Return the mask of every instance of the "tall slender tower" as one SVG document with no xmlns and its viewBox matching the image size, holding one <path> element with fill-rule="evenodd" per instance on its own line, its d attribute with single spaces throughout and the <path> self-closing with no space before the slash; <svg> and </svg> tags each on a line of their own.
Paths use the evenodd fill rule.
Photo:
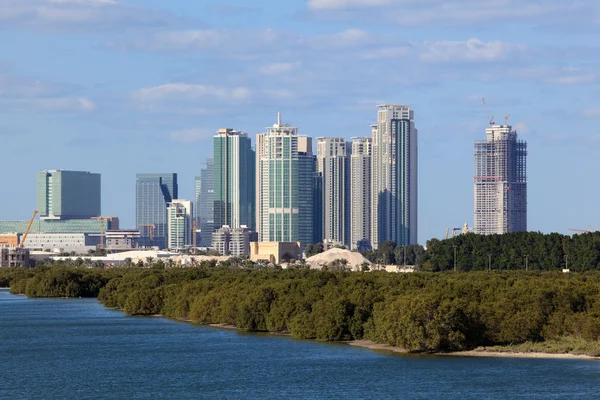
<svg viewBox="0 0 600 400">
<path fill-rule="evenodd" d="M 255 154 L 251 146 L 251 140 L 246 133 L 231 129 L 219 129 L 213 140 L 214 146 L 214 230 L 220 229 L 224 224 L 235 229 L 244 225 L 251 228 L 255 228 Z"/>
<path fill-rule="evenodd" d="M 527 146 L 526 142 L 518 139 L 516 131 L 509 125 L 493 125 L 486 129 L 486 141 L 475 141 L 474 153 L 475 165 L 474 188 L 474 233 L 479 234 L 501 234 L 509 232 L 527 231 L 527 193 L 526 170 Z"/>
<path fill-rule="evenodd" d="M 348 244 L 347 235 L 348 204 L 347 193 L 348 180 L 347 161 L 347 144 L 345 138 L 322 137 L 317 138 L 317 171 L 321 173 L 322 179 L 322 229 L 323 239 Z"/>
<path fill-rule="evenodd" d="M 168 204 L 178 197 L 177 173 L 152 173 L 150 174 L 137 174 L 136 179 L 136 226 L 140 233 L 140 244 L 143 246 L 157 246 L 162 249 L 167 248 L 168 234 L 168 219 L 167 210 Z"/>
<path fill-rule="evenodd" d="M 192 246 L 193 212 L 193 203 L 190 201 L 175 199 L 168 205 L 168 249 L 184 249 Z"/>
<path fill-rule="evenodd" d="M 350 231 L 350 236 L 349 241 L 352 250 L 359 249 L 359 241 L 368 241 L 371 246 L 371 219 L 372 213 L 371 200 L 371 169 L 372 147 L 372 138 L 368 137 L 354 137 L 352 143 L 352 153 L 350 159 Z M 376 131 L 376 125 L 374 125 L 374 131 Z"/>
<path fill-rule="evenodd" d="M 258 156 L 257 189 L 257 225 L 260 241 L 300 242 L 305 245 L 313 242 L 313 194 L 314 160 L 312 153 L 312 138 L 298 135 L 298 128 L 282 123 L 280 113 L 277 123 L 270 127 L 266 128 L 266 133 L 257 135 L 256 152 Z"/>
<path fill-rule="evenodd" d="M 414 121 L 414 111 L 407 105 L 379 105 L 377 126 L 373 133 L 372 180 L 372 204 L 373 210 L 371 234 L 373 248 L 390 239 L 399 245 L 417 244 L 417 184 L 417 132 Z"/>
<path fill-rule="evenodd" d="M 210 247 L 212 242 L 212 234 L 214 230 L 214 162 L 212 158 L 206 160 L 205 168 L 200 170 L 199 191 L 196 208 L 197 222 L 197 228 L 200 229 L 200 238 L 198 243 L 200 247 Z"/>
</svg>

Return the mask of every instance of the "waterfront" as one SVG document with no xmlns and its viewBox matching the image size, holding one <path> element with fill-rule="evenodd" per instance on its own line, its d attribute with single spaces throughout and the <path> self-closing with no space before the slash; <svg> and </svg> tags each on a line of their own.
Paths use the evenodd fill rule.
<svg viewBox="0 0 600 400">
<path fill-rule="evenodd" d="M 269 335 L 243 334 L 233 331 L 191 325 L 158 318 L 129 317 L 120 312 L 106 309 L 94 299 L 29 299 L 0 290 L 0 334 L 2 345 L 0 398 L 23 399 L 144 398 L 316 398 L 428 399 L 537 398 L 594 398 L 597 393 L 596 385 L 600 378 L 600 362 L 591 360 L 480 358 L 401 355 L 336 344 L 319 343 Z"/>
</svg>

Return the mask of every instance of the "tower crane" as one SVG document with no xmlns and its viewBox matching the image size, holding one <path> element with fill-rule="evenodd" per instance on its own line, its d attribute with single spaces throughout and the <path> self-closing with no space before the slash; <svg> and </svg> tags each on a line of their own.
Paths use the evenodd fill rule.
<svg viewBox="0 0 600 400">
<path fill-rule="evenodd" d="M 504 124 L 507 125 L 508 117 L 512 114 L 505 114 L 504 117 Z"/>
<path fill-rule="evenodd" d="M 92 217 L 92 219 L 95 219 L 99 221 L 100 225 L 100 240 L 99 249 L 104 249 L 105 228 L 104 221 L 112 221 L 118 217 L 110 216 L 98 216 L 96 217 Z M 114 228 L 117 229 L 119 228 Z"/>
<path fill-rule="evenodd" d="M 494 116 L 493 115 L 490 119 L 486 103 L 484 98 L 482 96 L 482 100 L 486 114 L 486 116 L 489 122 L 489 125 L 493 125 L 495 124 L 494 120 Z"/>
<path fill-rule="evenodd" d="M 33 214 L 30 220 L 26 230 L 20 243 L 18 247 L 21 248 L 23 248 L 27 237 L 32 225 L 36 215 L 37 215 L 38 211 L 36 210 L 34 210 Z"/>
</svg>

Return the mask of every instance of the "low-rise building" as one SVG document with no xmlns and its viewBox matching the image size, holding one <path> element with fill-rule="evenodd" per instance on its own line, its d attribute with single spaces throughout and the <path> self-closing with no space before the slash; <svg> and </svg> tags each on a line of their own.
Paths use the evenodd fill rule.
<svg viewBox="0 0 600 400">
<path fill-rule="evenodd" d="M 17 247 L 19 243 L 19 237 L 17 233 L 3 233 L 5 234 L 0 234 L 0 248 L 3 247 Z"/>
<path fill-rule="evenodd" d="M 95 250 L 100 243 L 100 234 L 74 233 L 29 233 L 23 247 L 32 250 L 45 251 L 59 249 L 60 252 L 74 252 L 82 254 L 89 252 L 91 250 Z"/>
<path fill-rule="evenodd" d="M 23 267 L 30 268 L 30 252 L 28 249 L 20 248 L 0 248 L 0 267 Z"/>
<path fill-rule="evenodd" d="M 105 250 L 127 250 L 136 249 L 139 247 L 140 237 L 140 230 L 115 230 L 113 231 L 107 231 L 105 234 Z"/>
<path fill-rule="evenodd" d="M 302 247 L 300 242 L 250 242 L 250 260 L 255 261 L 265 260 L 273 264 L 279 264 L 282 262 L 288 262 L 292 260 L 299 260 L 302 256 Z"/>
<path fill-rule="evenodd" d="M 232 229 L 226 225 L 212 233 L 212 248 L 223 255 L 229 255 L 237 257 L 250 255 L 250 242 L 258 240 L 258 234 L 251 229 L 244 225 L 239 228 Z"/>
</svg>

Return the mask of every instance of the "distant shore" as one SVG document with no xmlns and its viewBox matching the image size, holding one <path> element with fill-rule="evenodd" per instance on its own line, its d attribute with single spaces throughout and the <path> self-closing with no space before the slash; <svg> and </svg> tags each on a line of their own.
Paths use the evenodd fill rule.
<svg viewBox="0 0 600 400">
<path fill-rule="evenodd" d="M 566 353 L 523 352 L 497 351 L 482 349 L 444 353 L 434 353 L 434 355 L 445 356 L 478 357 L 521 358 L 544 358 L 567 359 L 581 359 L 600 360 L 600 357 L 591 356 Z M 355 340 L 346 342 L 348 344 L 352 346 L 361 347 L 376 350 L 382 350 L 406 354 L 410 352 L 402 348 L 385 344 L 381 344 L 368 340 Z"/>
</svg>

